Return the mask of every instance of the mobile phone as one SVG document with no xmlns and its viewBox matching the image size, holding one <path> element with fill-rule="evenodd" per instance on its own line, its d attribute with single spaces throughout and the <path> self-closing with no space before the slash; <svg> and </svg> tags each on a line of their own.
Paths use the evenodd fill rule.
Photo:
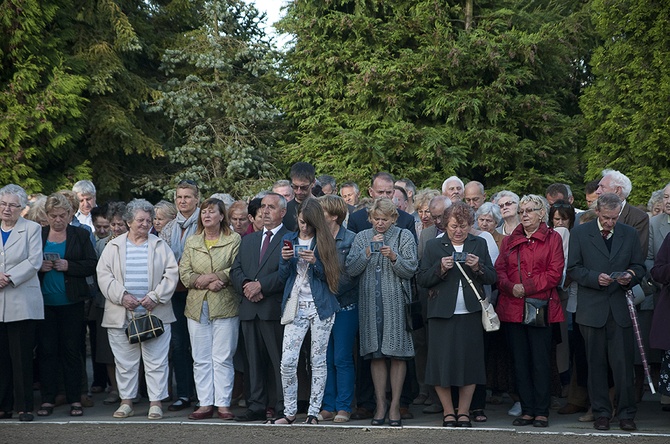
<svg viewBox="0 0 670 444">
<path fill-rule="evenodd" d="M 610 278 L 614 280 L 615 280 L 624 276 L 624 272 L 613 272 L 610 274 Z"/>
<path fill-rule="evenodd" d="M 467 259 L 467 252 L 459 252 L 455 251 L 454 253 L 453 251 L 453 260 L 456 262 L 465 262 Z"/>
<path fill-rule="evenodd" d="M 283 246 L 288 248 L 293 249 L 293 245 L 291 241 L 287 240 L 284 240 L 283 242 Z"/>
<path fill-rule="evenodd" d="M 299 255 L 300 251 L 308 250 L 308 246 L 306 245 L 295 245 L 294 250 L 294 257 L 298 258 L 300 257 Z"/>
<path fill-rule="evenodd" d="M 383 247 L 383 242 L 381 241 L 371 241 L 370 244 L 370 249 L 371 253 L 378 253 L 380 252 L 382 247 Z"/>
</svg>

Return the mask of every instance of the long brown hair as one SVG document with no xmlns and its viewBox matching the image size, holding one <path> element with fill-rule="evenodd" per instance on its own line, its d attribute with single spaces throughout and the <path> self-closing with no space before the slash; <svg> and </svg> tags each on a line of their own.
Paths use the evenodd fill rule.
<svg viewBox="0 0 670 444">
<path fill-rule="evenodd" d="M 220 223 L 220 231 L 225 235 L 231 235 L 231 230 L 229 225 L 227 213 L 224 202 L 218 199 L 214 198 L 209 198 L 202 202 L 200 206 L 201 211 L 210 207 L 215 207 L 222 216 L 222 219 Z M 204 230 L 204 228 L 201 217 L 199 215 L 197 222 L 197 229 L 196 234 L 201 234 Z"/>
<path fill-rule="evenodd" d="M 316 240 L 316 247 L 318 251 L 320 259 L 323 264 L 324 271 L 330 291 L 335 295 L 338 291 L 340 272 L 340 268 L 335 241 L 326 222 L 321 205 L 313 198 L 308 198 L 300 204 L 297 211 L 298 215 L 302 214 L 302 218 L 306 224 L 314 229 Z"/>
</svg>

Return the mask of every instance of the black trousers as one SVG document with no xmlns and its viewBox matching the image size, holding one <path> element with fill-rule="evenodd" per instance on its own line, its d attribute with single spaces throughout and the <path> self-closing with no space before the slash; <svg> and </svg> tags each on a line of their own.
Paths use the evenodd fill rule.
<svg viewBox="0 0 670 444">
<path fill-rule="evenodd" d="M 84 302 L 58 306 L 45 306 L 45 319 L 38 326 L 38 352 L 42 401 L 44 403 L 54 404 L 59 387 L 58 368 L 62 369 L 66 398 L 68 403 L 80 402 L 83 363 L 81 353 L 82 335 L 84 319 Z"/>
<path fill-rule="evenodd" d="M 536 416 L 548 416 L 551 396 L 550 388 L 551 384 L 551 356 L 553 327 L 533 327 L 518 323 L 503 323 L 512 357 L 514 372 L 523 415 Z"/>
<path fill-rule="evenodd" d="M 16 412 L 31 412 L 34 408 L 33 381 L 33 350 L 35 346 L 35 335 L 37 320 L 23 320 L 14 322 L 0 322 L 0 411 L 11 412 L 16 407 Z"/>
</svg>

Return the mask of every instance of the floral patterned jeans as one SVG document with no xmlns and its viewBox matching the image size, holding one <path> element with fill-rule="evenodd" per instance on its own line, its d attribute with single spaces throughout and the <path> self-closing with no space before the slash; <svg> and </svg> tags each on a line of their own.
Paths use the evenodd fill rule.
<svg viewBox="0 0 670 444">
<path fill-rule="evenodd" d="M 285 326 L 282 348 L 282 357 L 280 366 L 284 397 L 284 415 L 291 418 L 297 414 L 297 393 L 298 389 L 297 368 L 301 346 L 308 329 L 311 329 L 311 367 L 312 375 L 310 401 L 308 415 L 317 416 L 320 411 L 327 377 L 327 348 L 332 327 L 334 323 L 335 315 L 320 321 L 314 302 L 299 302 L 297 314 L 293 322 Z"/>
<path fill-rule="evenodd" d="M 661 366 L 660 373 L 659 390 L 661 395 L 670 396 L 670 350 L 666 350 L 663 356 Z"/>
</svg>

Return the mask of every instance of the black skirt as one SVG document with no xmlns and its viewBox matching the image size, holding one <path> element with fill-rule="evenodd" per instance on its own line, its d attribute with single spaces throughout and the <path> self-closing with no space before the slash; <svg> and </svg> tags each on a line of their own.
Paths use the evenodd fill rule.
<svg viewBox="0 0 670 444">
<path fill-rule="evenodd" d="M 486 384 L 486 378 L 484 344 L 484 332 L 481 321 L 481 312 L 455 315 L 448 319 L 440 318 L 432 318 L 428 320 L 428 355 L 426 369 L 425 384 L 444 387 L 453 386 L 462 386 L 474 384 Z"/>
</svg>

